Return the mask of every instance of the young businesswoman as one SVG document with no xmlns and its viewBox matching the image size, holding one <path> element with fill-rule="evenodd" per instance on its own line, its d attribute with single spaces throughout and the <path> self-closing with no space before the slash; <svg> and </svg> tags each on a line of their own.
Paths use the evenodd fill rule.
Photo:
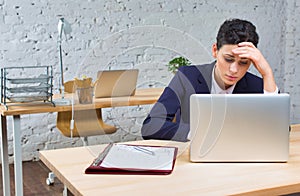
<svg viewBox="0 0 300 196">
<path fill-rule="evenodd" d="M 227 20 L 221 25 L 217 35 L 216 43 L 212 44 L 212 56 L 216 59 L 214 63 L 191 66 L 185 66 L 180 68 L 148 115 L 144 121 L 141 132 L 144 139 L 162 139 L 169 140 L 186 141 L 190 129 L 189 126 L 190 119 L 189 114 L 189 99 L 191 94 L 200 93 L 204 94 L 231 93 L 277 93 L 278 91 L 274 78 L 272 69 L 262 54 L 257 47 L 259 37 L 256 31 L 256 27 L 249 21 L 237 19 Z M 251 64 L 257 69 L 261 76 L 259 77 L 247 72 Z"/>
</svg>

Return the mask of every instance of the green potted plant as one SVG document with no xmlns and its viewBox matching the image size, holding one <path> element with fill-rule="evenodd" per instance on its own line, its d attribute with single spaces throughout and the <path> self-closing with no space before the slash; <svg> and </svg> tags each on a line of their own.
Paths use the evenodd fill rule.
<svg viewBox="0 0 300 196">
<path fill-rule="evenodd" d="M 184 66 L 188 66 L 192 63 L 186 58 L 182 57 L 176 57 L 170 61 L 169 62 L 166 66 L 169 68 L 167 69 L 173 73 L 176 73 L 179 67 Z"/>
</svg>

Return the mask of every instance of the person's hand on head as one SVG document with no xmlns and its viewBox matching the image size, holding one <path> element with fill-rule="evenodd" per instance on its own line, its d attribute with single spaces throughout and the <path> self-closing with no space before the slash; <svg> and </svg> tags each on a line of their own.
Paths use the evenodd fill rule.
<svg viewBox="0 0 300 196">
<path fill-rule="evenodd" d="M 264 81 L 264 90 L 268 91 L 269 92 L 274 92 L 276 89 L 276 85 L 272 70 L 269 64 L 262 54 L 259 49 L 255 47 L 253 43 L 249 42 L 243 42 L 239 43 L 237 48 L 233 49 L 232 52 L 237 55 L 241 58 L 246 58 L 251 60 L 254 66 L 262 76 L 262 77 Z"/>
</svg>

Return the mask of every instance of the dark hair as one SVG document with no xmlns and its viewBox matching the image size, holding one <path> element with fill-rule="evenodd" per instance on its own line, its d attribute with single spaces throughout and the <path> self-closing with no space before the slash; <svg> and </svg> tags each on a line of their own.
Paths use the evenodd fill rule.
<svg viewBox="0 0 300 196">
<path fill-rule="evenodd" d="M 221 25 L 217 35 L 217 49 L 219 50 L 223 45 L 228 44 L 237 44 L 244 41 L 251 42 L 257 47 L 258 42 L 259 38 L 258 34 L 256 32 L 256 27 L 250 22 L 245 20 L 237 19 L 229 19 L 231 20 L 227 20 Z"/>
</svg>

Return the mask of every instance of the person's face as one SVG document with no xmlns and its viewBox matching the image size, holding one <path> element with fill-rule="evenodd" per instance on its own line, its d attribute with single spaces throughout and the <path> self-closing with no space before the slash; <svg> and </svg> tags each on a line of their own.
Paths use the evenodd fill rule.
<svg viewBox="0 0 300 196">
<path fill-rule="evenodd" d="M 212 48 L 213 57 L 216 58 L 216 64 L 214 76 L 216 81 L 221 88 L 226 89 L 235 84 L 245 75 L 247 71 L 251 64 L 250 60 L 246 58 L 241 58 L 237 55 L 233 54 L 232 50 L 238 47 L 238 45 L 223 45 L 218 51 L 216 44 L 214 44 Z"/>
</svg>

